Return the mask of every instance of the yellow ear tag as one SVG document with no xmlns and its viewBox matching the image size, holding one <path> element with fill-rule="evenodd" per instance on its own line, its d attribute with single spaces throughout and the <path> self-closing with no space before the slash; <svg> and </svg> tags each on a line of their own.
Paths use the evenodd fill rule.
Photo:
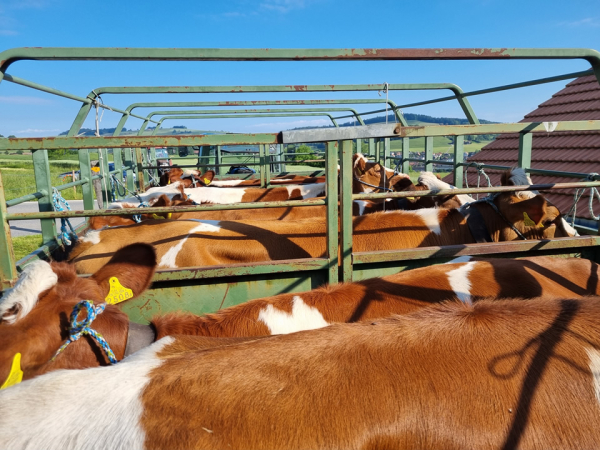
<svg viewBox="0 0 600 450">
<path fill-rule="evenodd" d="M 211 181 L 212 180 L 207 179 L 209 178 L 204 178 L 204 181 L 205 185 L 209 185 Z"/>
<path fill-rule="evenodd" d="M 526 212 L 523 212 L 524 222 L 525 225 L 528 226 L 532 227 L 536 227 L 536 226 L 535 222 L 530 218 Z M 537 225 L 538 228 L 543 228 L 543 225 L 540 223 L 541 224 Z"/>
<path fill-rule="evenodd" d="M 100 168 L 98 167 L 93 167 L 90 169 L 94 172 L 100 172 Z"/>
<path fill-rule="evenodd" d="M 405 197 L 410 201 L 415 201 L 415 197 Z"/>
<path fill-rule="evenodd" d="M 171 219 L 172 215 L 172 213 L 168 213 L 166 217 L 161 216 L 154 214 L 151 216 L 155 219 Z"/>
<path fill-rule="evenodd" d="M 170 178 L 168 178 L 167 183 L 167 185 L 171 184 L 171 182 Z"/>
<path fill-rule="evenodd" d="M 126 288 L 121 285 L 117 277 L 111 277 L 109 280 L 110 285 L 110 289 L 109 293 L 105 299 L 107 303 L 112 304 L 116 304 L 124 301 L 129 299 L 133 297 L 133 293 L 131 289 Z"/>
<path fill-rule="evenodd" d="M 20 366 L 21 358 L 21 353 L 16 353 L 13 360 L 9 374 L 5 382 L 0 386 L 0 390 L 5 389 L 11 386 L 18 384 L 22 381 L 23 377 L 23 373 Z"/>
</svg>

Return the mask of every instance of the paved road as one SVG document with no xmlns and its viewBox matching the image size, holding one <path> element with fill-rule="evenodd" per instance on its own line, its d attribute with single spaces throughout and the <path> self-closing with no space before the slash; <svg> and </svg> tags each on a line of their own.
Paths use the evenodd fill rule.
<svg viewBox="0 0 600 450">
<path fill-rule="evenodd" d="M 20 220 L 18 221 L 11 221 L 10 224 L 11 236 L 14 237 L 32 235 L 41 233 L 40 220 Z M 8 213 L 13 213 L 38 212 L 38 206 L 37 202 L 27 202 L 8 208 Z M 69 204 L 72 210 L 83 210 L 83 200 L 68 200 Z M 70 220 L 72 225 L 74 228 L 83 223 L 87 219 L 83 218 L 74 218 Z M 60 230 L 60 219 L 56 219 L 57 230 Z M 97 209 L 96 201 L 93 208 Z"/>
</svg>

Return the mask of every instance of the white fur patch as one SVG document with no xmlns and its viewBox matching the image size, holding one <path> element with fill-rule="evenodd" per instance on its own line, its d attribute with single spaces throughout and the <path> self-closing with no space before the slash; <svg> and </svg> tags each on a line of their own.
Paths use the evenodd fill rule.
<svg viewBox="0 0 600 450">
<path fill-rule="evenodd" d="M 510 174 L 509 180 L 512 184 L 516 186 L 523 185 L 533 185 L 532 181 L 530 177 L 523 168 L 514 168 Z M 537 191 L 520 191 L 516 192 L 516 196 L 522 199 L 526 199 L 533 198 L 540 193 Z"/>
<path fill-rule="evenodd" d="M 148 203 L 154 199 L 158 199 L 162 194 L 166 195 L 170 200 L 176 195 L 181 194 L 179 189 L 180 181 L 178 181 L 173 183 L 166 186 L 156 187 L 148 189 L 146 192 L 138 194 L 143 201 Z M 136 207 L 140 205 L 140 200 L 135 197 L 128 197 L 119 202 L 114 202 L 109 205 L 108 209 L 113 209 L 118 208 L 123 206 L 118 206 L 119 204 L 130 203 Z"/>
<path fill-rule="evenodd" d="M 432 232 L 436 234 L 441 235 L 441 227 L 439 219 L 439 209 L 433 208 L 425 208 L 413 212 L 414 214 L 419 216 L 430 230 Z"/>
<path fill-rule="evenodd" d="M 319 310 L 313 307 L 306 305 L 300 296 L 294 296 L 292 300 L 292 310 L 291 314 L 277 309 L 271 304 L 259 312 L 258 320 L 263 322 L 269 329 L 271 334 L 286 334 L 304 330 L 318 329 L 330 325 L 325 320 Z"/>
<path fill-rule="evenodd" d="M 200 175 L 200 172 L 197 170 L 190 169 L 186 169 L 184 170 L 183 171 L 183 175 L 182 173 L 181 178 L 192 178 L 197 175 Z"/>
<path fill-rule="evenodd" d="M 431 190 L 456 189 L 456 187 L 445 182 L 439 179 L 431 172 L 422 172 L 418 178 L 418 182 L 426 186 Z M 465 194 L 461 194 L 456 196 L 461 205 L 464 205 L 476 201 L 473 197 Z"/>
<path fill-rule="evenodd" d="M 300 190 L 301 197 L 304 199 L 310 198 L 314 198 L 325 194 L 325 183 L 313 183 L 315 184 L 297 185 L 291 185 L 285 186 L 288 192 L 288 197 L 291 197 L 292 193 L 296 190 Z"/>
<path fill-rule="evenodd" d="M 57 283 L 58 278 L 48 262 L 40 260 L 33 262 L 26 266 L 13 288 L 5 290 L 4 294 L 0 299 L 0 318 L 10 324 L 14 323 L 18 320 L 26 316 L 35 306 L 41 293 L 46 290 L 51 288 Z M 6 313 L 16 305 L 20 305 L 18 312 L 11 314 Z"/>
<path fill-rule="evenodd" d="M 140 424 L 144 412 L 141 395 L 149 380 L 151 370 L 161 365 L 162 361 L 155 356 L 164 347 L 175 340 L 171 337 L 167 337 L 137 352 L 116 365 L 79 370 L 59 370 L 23 382 L 0 392 L 0 449 L 41 449 L 50 450 L 77 449 L 84 450 L 116 448 L 123 449 L 143 449 L 146 435 Z"/>
<path fill-rule="evenodd" d="M 241 180 L 229 180 L 215 181 L 217 180 L 210 182 L 211 186 L 220 187 L 230 187 L 237 186 L 243 182 L 243 180 L 239 179 Z"/>
<path fill-rule="evenodd" d="M 470 290 L 471 288 L 471 283 L 469 279 L 469 274 L 477 262 L 471 261 L 456 269 L 447 272 L 448 280 L 458 299 L 462 302 L 471 305 L 472 303 Z"/>
<path fill-rule="evenodd" d="M 472 256 L 460 256 L 446 263 L 443 264 L 447 264 L 460 263 L 468 262 L 471 260 Z"/>
<path fill-rule="evenodd" d="M 207 203 L 221 204 L 240 203 L 244 194 L 246 193 L 246 188 L 230 188 L 208 187 L 201 187 L 199 188 L 189 188 L 184 190 L 186 195 L 188 195 L 190 199 L 200 204 Z"/>
<path fill-rule="evenodd" d="M 220 221 L 192 219 L 185 220 L 187 221 L 196 222 L 200 223 L 189 231 L 186 237 L 181 239 L 163 255 L 157 267 L 166 268 L 178 268 L 176 261 L 178 255 L 191 234 L 198 232 L 212 232 L 217 233 L 221 230 Z"/>
<path fill-rule="evenodd" d="M 360 216 L 364 215 L 364 212 L 367 205 L 367 202 L 362 200 L 354 200 L 354 203 L 357 204 L 358 208 L 359 208 L 358 215 Z"/>
<path fill-rule="evenodd" d="M 566 232 L 571 236 L 579 236 L 579 233 L 563 218 L 561 218 L 562 222 Z"/>
<path fill-rule="evenodd" d="M 596 399 L 600 405 L 600 352 L 599 350 L 589 347 L 585 349 L 587 354 L 590 360 L 589 365 L 592 376 L 592 382 Z"/>
<path fill-rule="evenodd" d="M 356 169 L 357 166 L 360 161 L 364 161 L 365 165 L 368 161 L 364 155 L 360 153 L 357 153 L 356 155 L 356 159 L 354 163 L 354 168 Z M 339 169 L 339 164 L 338 166 L 338 171 Z"/>
<path fill-rule="evenodd" d="M 101 240 L 100 235 L 100 231 L 102 230 L 90 230 L 81 238 L 81 242 L 89 242 L 93 244 L 99 244 Z"/>
</svg>

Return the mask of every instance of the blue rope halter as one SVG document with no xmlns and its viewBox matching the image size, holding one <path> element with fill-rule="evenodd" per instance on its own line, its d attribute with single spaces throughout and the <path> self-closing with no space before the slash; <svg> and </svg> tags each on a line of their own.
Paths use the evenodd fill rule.
<svg viewBox="0 0 600 450">
<path fill-rule="evenodd" d="M 60 236 L 62 241 L 65 246 L 71 245 L 71 241 L 70 236 L 72 236 L 73 240 L 77 241 L 77 235 L 74 230 L 68 218 L 61 218 L 61 232 Z M 53 202 L 53 206 L 55 211 L 60 211 L 71 210 L 69 203 L 65 200 L 56 188 L 54 187 L 52 196 Z M 68 224 L 69 230 L 67 227 Z"/>
<path fill-rule="evenodd" d="M 76 341 L 84 335 L 88 335 L 95 339 L 105 352 L 111 364 L 115 364 L 118 362 L 114 353 L 102 335 L 90 327 L 96 316 L 104 311 L 106 304 L 104 303 L 94 307 L 94 303 L 88 300 L 83 300 L 76 304 L 70 316 L 70 322 L 69 337 L 57 351 L 51 360 L 52 362 L 61 353 L 62 353 L 69 344 Z M 76 320 L 82 308 L 85 308 L 87 312 L 87 317 L 80 321 Z"/>
</svg>

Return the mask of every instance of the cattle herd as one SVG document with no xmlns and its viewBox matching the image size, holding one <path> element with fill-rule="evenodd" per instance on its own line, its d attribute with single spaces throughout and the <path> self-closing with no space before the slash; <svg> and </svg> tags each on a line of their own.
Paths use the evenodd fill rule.
<svg viewBox="0 0 600 450">
<path fill-rule="evenodd" d="M 181 212 L 90 218 L 89 228 L 65 262 L 34 261 L 24 269 L 14 287 L 3 292 L 0 305 L 0 449 L 280 449 L 348 448 L 353 449 L 541 449 L 558 448 L 591 449 L 600 447 L 600 274 L 598 264 L 582 258 L 537 257 L 508 259 L 459 257 L 453 261 L 357 282 L 324 286 L 311 291 L 257 299 L 201 316 L 178 312 L 155 316 L 149 325 L 133 324 L 117 305 L 103 304 L 113 291 L 114 279 L 135 298 L 148 289 L 156 269 L 323 257 L 326 253 L 326 213 L 324 205 L 214 211 Z M 553 205 L 535 191 L 497 193 L 480 202 L 464 195 L 406 198 L 396 201 L 354 202 L 353 251 L 374 251 L 492 241 L 568 237 L 576 234 Z M 213 174 L 174 168 L 140 198 L 154 207 L 314 198 L 324 194 L 325 179 L 292 176 L 271 179 L 272 188 L 262 189 L 249 182 L 213 180 Z M 451 189 L 431 173 L 422 173 L 416 186 L 405 176 L 355 154 L 353 192 Z M 87 314 L 73 312 L 84 300 L 99 305 L 89 327 L 102 337 L 76 335 L 72 321 Z M 503 185 L 532 184 L 522 169 L 514 169 L 503 176 Z M 137 207 L 140 199 L 131 198 L 110 208 Z"/>
</svg>

